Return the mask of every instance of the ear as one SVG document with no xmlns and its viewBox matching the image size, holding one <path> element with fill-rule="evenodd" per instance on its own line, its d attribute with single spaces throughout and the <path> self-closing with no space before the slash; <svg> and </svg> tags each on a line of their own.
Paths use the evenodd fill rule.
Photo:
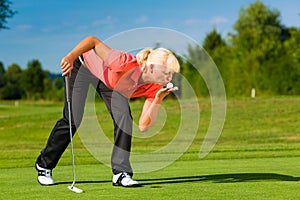
<svg viewBox="0 0 300 200">
<path fill-rule="evenodd" d="M 149 67 L 150 72 L 153 73 L 154 65 L 155 64 L 150 64 Z"/>
</svg>

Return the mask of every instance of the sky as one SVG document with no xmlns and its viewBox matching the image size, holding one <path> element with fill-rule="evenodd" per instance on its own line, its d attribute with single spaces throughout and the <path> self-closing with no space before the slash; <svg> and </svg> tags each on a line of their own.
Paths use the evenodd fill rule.
<svg viewBox="0 0 300 200">
<path fill-rule="evenodd" d="M 206 35 L 215 28 L 224 38 L 228 33 L 233 32 L 233 25 L 238 20 L 240 8 L 246 8 L 252 3 L 256 2 L 256 0 L 144 0 L 116 0 L 112 1 L 104 0 L 88 0 L 84 1 L 70 0 L 50 0 L 46 1 L 38 0 L 12 0 L 11 8 L 17 11 L 17 14 L 7 20 L 7 25 L 9 29 L 0 30 L 0 61 L 4 64 L 5 68 L 14 63 L 18 64 L 22 69 L 27 68 L 27 64 L 34 59 L 40 60 L 43 70 L 47 70 L 53 73 L 60 73 L 60 69 L 59 64 L 61 59 L 81 40 L 87 36 L 92 35 L 97 37 L 104 42 L 110 38 L 125 31 L 133 30 L 148 27 L 157 27 L 177 31 L 189 37 L 201 45 Z M 282 24 L 288 27 L 300 27 L 300 0 L 260 0 L 271 9 L 275 9 L 279 11 L 281 15 L 280 19 Z M 147 34 L 143 33 L 145 39 Z"/>
</svg>

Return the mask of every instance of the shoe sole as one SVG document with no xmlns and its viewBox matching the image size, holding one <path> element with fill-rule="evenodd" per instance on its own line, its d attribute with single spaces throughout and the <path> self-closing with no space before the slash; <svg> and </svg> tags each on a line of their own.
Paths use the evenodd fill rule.
<svg viewBox="0 0 300 200">
<path fill-rule="evenodd" d="M 140 185 L 139 184 L 135 184 L 126 186 L 118 183 L 112 183 L 112 185 L 118 187 L 118 186 L 121 187 L 119 186 L 126 187 L 140 187 Z"/>
<path fill-rule="evenodd" d="M 51 184 L 43 184 L 40 182 L 39 181 L 37 177 L 37 182 L 42 186 L 48 186 L 55 185 L 55 183 Z"/>
</svg>

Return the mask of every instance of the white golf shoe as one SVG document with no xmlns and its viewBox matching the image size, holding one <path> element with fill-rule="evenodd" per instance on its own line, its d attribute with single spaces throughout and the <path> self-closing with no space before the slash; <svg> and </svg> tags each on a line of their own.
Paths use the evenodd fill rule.
<svg viewBox="0 0 300 200">
<path fill-rule="evenodd" d="M 52 170 L 43 168 L 41 167 L 37 164 L 35 165 L 37 166 L 35 166 L 38 173 L 38 182 L 42 185 L 53 185 L 54 183 L 54 181 L 52 177 Z"/>
<path fill-rule="evenodd" d="M 126 172 L 122 172 L 122 173 L 117 174 L 113 176 L 113 181 L 112 179 L 113 185 L 113 186 L 117 186 L 130 187 L 136 187 L 138 186 L 138 182 L 134 180 L 132 180 L 131 176 L 127 173 Z"/>
</svg>

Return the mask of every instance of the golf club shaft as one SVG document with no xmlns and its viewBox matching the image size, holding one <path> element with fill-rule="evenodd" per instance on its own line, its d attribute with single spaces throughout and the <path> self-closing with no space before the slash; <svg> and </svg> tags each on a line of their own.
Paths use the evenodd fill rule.
<svg viewBox="0 0 300 200">
<path fill-rule="evenodd" d="M 74 157 L 74 153 L 72 137 L 73 137 L 72 131 L 72 127 L 71 112 L 70 96 L 69 91 L 69 80 L 68 76 L 65 76 L 65 89 L 67 102 L 68 108 L 69 127 L 70 139 L 70 146 L 72 158 L 72 165 L 73 181 L 72 185 L 73 187 L 76 181 L 75 164 Z"/>
</svg>

